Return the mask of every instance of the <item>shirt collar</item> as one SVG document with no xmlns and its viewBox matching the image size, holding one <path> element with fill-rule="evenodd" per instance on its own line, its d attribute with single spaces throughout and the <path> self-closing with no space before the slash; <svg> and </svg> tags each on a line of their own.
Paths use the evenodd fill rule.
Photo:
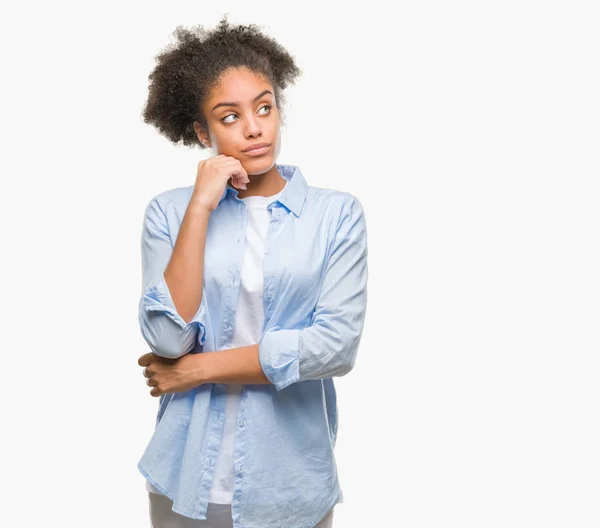
<svg viewBox="0 0 600 528">
<path fill-rule="evenodd" d="M 276 164 L 277 169 L 283 178 L 288 182 L 278 200 L 282 204 L 298 217 L 300 216 L 306 197 L 308 189 L 308 185 L 298 166 L 287 164 Z M 220 199 L 219 204 L 229 195 L 235 198 L 238 194 L 238 189 L 227 185 Z"/>
</svg>

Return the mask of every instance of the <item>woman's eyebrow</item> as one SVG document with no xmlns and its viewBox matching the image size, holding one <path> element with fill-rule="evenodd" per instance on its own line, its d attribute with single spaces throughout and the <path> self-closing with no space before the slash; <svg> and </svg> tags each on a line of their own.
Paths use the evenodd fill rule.
<svg viewBox="0 0 600 528">
<path fill-rule="evenodd" d="M 238 102 L 221 102 L 217 104 L 211 109 L 211 112 L 215 110 L 217 108 L 221 106 L 240 106 Z M 255 102 L 266 94 L 270 94 L 273 95 L 271 91 L 267 89 L 262 92 L 251 101 Z"/>
</svg>

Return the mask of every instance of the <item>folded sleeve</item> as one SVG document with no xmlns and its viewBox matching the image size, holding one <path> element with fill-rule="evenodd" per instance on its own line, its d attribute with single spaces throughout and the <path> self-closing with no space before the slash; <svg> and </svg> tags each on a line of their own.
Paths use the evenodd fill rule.
<svg viewBox="0 0 600 528">
<path fill-rule="evenodd" d="M 142 266 L 142 293 L 139 304 L 139 322 L 142 335 L 154 354 L 168 358 L 178 358 L 188 353 L 199 343 L 203 345 L 206 337 L 207 301 L 206 294 L 203 287 L 202 301 L 193 319 L 187 323 L 177 312 L 164 276 L 164 272 L 172 254 L 174 245 L 169 234 L 167 218 L 162 207 L 157 198 L 153 198 L 147 206 L 144 217 L 141 240 Z"/>
<path fill-rule="evenodd" d="M 367 260 L 367 233 L 364 212 L 358 199 L 351 195 L 345 202 L 339 221 L 333 248 L 329 256 L 318 299 L 309 327 L 298 329 L 284 329 L 276 325 L 265 332 L 259 344 L 259 359 L 265 375 L 279 391 L 291 384 L 300 381 L 328 378 L 347 374 L 354 366 L 363 330 L 366 312 L 368 271 Z"/>
</svg>

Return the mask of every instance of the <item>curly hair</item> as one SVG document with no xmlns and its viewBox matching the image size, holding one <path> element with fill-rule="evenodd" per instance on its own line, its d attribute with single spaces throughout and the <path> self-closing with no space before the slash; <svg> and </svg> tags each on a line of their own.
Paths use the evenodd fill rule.
<svg viewBox="0 0 600 528">
<path fill-rule="evenodd" d="M 297 76 L 303 73 L 289 53 L 272 38 L 263 34 L 256 24 L 229 26 L 226 13 L 214 30 L 208 30 L 199 25 L 187 29 L 179 24 L 173 33 L 178 41 L 169 45 L 155 57 L 157 64 L 149 75 L 149 94 L 142 113 L 143 122 L 154 126 L 160 133 L 176 144 L 208 148 L 198 140 L 193 124 L 197 120 L 204 129 L 208 129 L 207 121 L 201 110 L 212 89 L 218 85 L 221 74 L 230 68 L 245 67 L 267 79 L 273 86 L 276 105 L 282 115 L 285 101 L 283 91 L 289 83 L 294 83 Z"/>
</svg>

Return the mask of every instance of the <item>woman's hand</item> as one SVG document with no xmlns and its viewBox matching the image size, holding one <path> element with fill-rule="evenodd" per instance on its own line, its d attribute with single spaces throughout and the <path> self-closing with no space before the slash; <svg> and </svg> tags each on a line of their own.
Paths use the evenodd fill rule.
<svg viewBox="0 0 600 528">
<path fill-rule="evenodd" d="M 212 213 L 218 205 L 221 197 L 229 179 L 232 179 L 232 185 L 239 189 L 247 189 L 246 184 L 250 181 L 247 173 L 238 159 L 231 156 L 221 154 L 199 162 L 194 190 L 191 200 L 204 206 Z"/>
<path fill-rule="evenodd" d="M 142 355 L 138 360 L 138 364 L 144 367 L 143 374 L 147 379 L 146 384 L 154 388 L 149 393 L 155 397 L 169 393 L 185 392 L 202 384 L 202 354 L 193 353 L 189 353 L 177 359 L 165 358 L 156 355 L 151 352 Z"/>
</svg>

